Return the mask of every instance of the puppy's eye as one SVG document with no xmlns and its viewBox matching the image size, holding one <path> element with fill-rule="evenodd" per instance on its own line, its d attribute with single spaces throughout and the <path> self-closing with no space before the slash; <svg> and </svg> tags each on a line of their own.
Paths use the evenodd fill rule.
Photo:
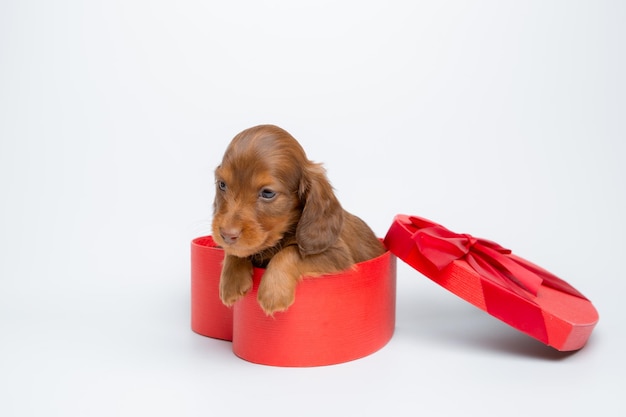
<svg viewBox="0 0 626 417">
<path fill-rule="evenodd" d="M 259 198 L 260 197 L 266 200 L 271 200 L 276 197 L 276 192 L 270 189 L 262 189 L 259 194 Z"/>
<path fill-rule="evenodd" d="M 226 183 L 225 182 L 220 180 L 220 181 L 217 182 L 218 188 L 222 191 L 226 191 L 227 187 Z"/>
</svg>

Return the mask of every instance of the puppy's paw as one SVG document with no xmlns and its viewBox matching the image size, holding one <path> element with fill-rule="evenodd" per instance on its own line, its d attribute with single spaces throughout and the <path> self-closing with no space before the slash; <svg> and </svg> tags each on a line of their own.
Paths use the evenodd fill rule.
<svg viewBox="0 0 626 417">
<path fill-rule="evenodd" d="M 227 306 L 231 306 L 249 292 L 252 287 L 252 280 L 251 276 L 246 279 L 242 278 L 236 279 L 222 279 L 220 282 L 220 289 L 219 293 L 221 301 Z"/>
<path fill-rule="evenodd" d="M 281 312 L 286 310 L 295 302 L 295 291 L 297 283 L 297 279 L 281 274 L 273 274 L 268 270 L 263 277 L 258 290 L 257 300 L 266 315 L 271 316 L 276 312 Z"/>
<path fill-rule="evenodd" d="M 219 297 L 226 306 L 231 306 L 251 290 L 253 282 L 252 277 L 252 266 L 250 262 L 243 259 L 228 256 L 225 260 L 222 271 L 219 288 Z"/>
</svg>

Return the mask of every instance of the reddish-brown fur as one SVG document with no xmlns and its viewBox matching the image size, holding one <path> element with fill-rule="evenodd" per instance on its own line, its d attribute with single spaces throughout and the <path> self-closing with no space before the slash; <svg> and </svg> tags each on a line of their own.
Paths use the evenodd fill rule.
<svg viewBox="0 0 626 417">
<path fill-rule="evenodd" d="M 258 290 L 258 303 L 268 315 L 285 310 L 294 302 L 296 285 L 302 276 L 314 276 L 342 271 L 351 267 L 356 263 L 381 255 L 385 249 L 372 231 L 362 220 L 344 210 L 337 199 L 321 165 L 309 161 L 299 143 L 287 131 L 272 125 L 261 125 L 245 130 L 237 135 L 228 146 L 221 164 L 215 171 L 216 191 L 212 229 L 214 239 L 226 252 L 220 283 L 220 296 L 225 305 L 231 305 L 248 292 L 252 285 L 252 267 L 259 266 L 266 268 Z"/>
</svg>

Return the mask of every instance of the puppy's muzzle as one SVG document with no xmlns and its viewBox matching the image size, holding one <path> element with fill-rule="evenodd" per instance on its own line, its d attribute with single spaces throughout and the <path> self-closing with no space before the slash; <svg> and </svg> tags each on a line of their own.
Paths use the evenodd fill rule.
<svg viewBox="0 0 626 417">
<path fill-rule="evenodd" d="M 219 229 L 220 235 L 221 237 L 226 244 L 231 245 L 236 243 L 240 237 L 241 235 L 241 230 L 237 229 L 231 229 L 221 228 Z"/>
</svg>

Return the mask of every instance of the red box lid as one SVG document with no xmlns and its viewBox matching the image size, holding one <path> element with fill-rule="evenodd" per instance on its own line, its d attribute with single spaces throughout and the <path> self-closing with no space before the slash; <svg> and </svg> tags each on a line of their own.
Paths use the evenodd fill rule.
<svg viewBox="0 0 626 417">
<path fill-rule="evenodd" d="M 547 271 L 516 255 L 494 242 L 464 234 L 457 234 L 429 220 L 417 216 L 397 215 L 394 220 L 385 238 L 385 244 L 392 253 L 433 281 L 460 297 L 520 331 L 540 341 L 561 351 L 577 350 L 584 346 L 598 320 L 598 314 L 592 303 L 571 285 Z"/>
</svg>

